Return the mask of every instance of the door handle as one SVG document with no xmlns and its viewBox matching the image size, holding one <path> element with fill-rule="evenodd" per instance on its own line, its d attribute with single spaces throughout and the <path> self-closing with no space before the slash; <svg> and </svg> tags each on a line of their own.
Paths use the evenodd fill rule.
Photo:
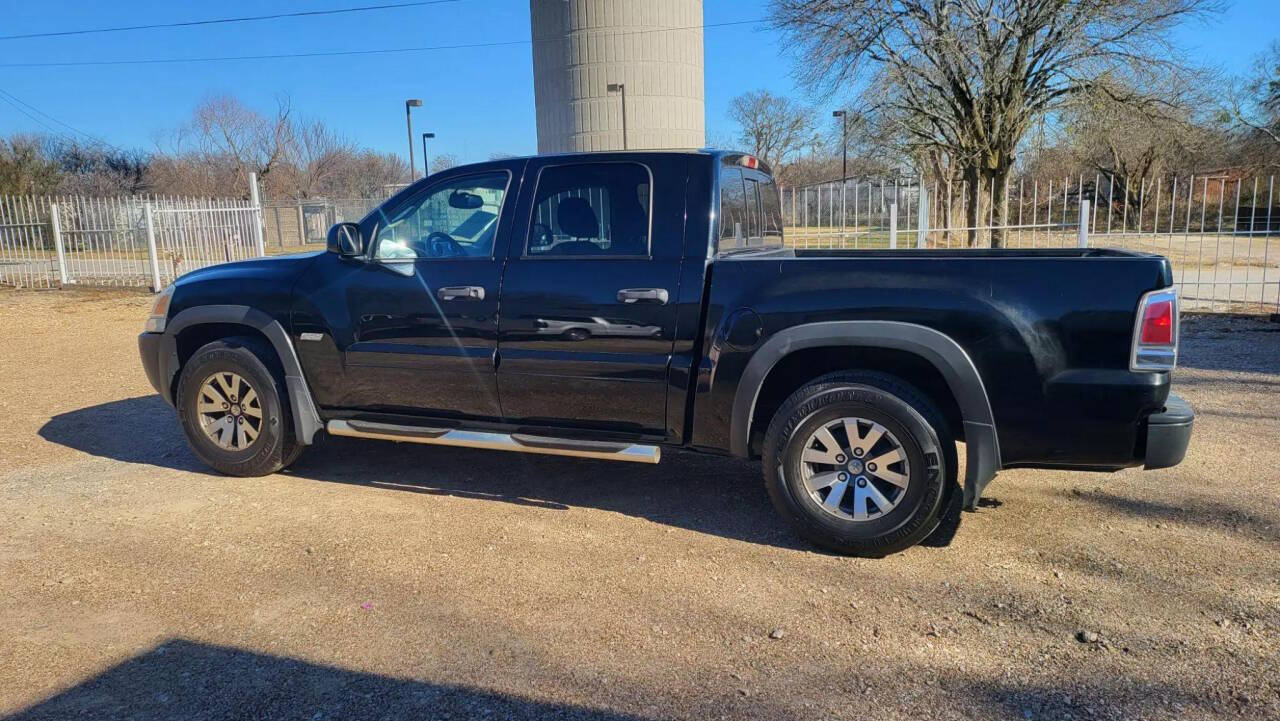
<svg viewBox="0 0 1280 721">
<path fill-rule="evenodd" d="M 634 288 L 632 289 L 620 289 L 617 293 L 617 298 L 619 302 L 630 304 L 643 301 L 648 302 L 655 302 L 664 306 L 669 301 L 669 295 L 667 289 L 657 288 Z"/>
<path fill-rule="evenodd" d="M 442 287 L 437 290 L 437 296 L 442 301 L 482 301 L 485 297 L 485 288 L 478 286 L 455 286 L 453 287 Z"/>
</svg>

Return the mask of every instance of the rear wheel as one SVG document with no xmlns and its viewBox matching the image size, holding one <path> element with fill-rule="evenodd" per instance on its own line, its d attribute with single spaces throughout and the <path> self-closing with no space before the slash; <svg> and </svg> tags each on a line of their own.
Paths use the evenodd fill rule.
<svg viewBox="0 0 1280 721">
<path fill-rule="evenodd" d="M 850 555 L 883 556 L 918 544 L 939 526 L 940 514 L 956 490 L 956 458 L 954 442 L 942 414 L 922 393 L 899 379 L 879 372 L 844 372 L 823 377 L 797 390 L 776 413 L 764 438 L 764 472 L 766 485 L 775 507 L 804 538 L 828 550 Z"/>
<path fill-rule="evenodd" d="M 250 338 L 231 338 L 210 343 L 197 350 L 183 368 L 176 395 L 178 416 L 189 445 L 202 461 L 218 471 L 234 476 L 260 476 L 276 472 L 296 460 L 304 447 L 295 440 L 281 371 L 276 367 L 275 357 L 265 345 Z"/>
</svg>

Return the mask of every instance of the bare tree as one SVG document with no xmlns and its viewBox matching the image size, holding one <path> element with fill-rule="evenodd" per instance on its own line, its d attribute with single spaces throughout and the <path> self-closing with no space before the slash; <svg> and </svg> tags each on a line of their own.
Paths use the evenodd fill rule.
<svg viewBox="0 0 1280 721">
<path fill-rule="evenodd" d="M 321 120 L 297 120 L 289 136 L 289 156 L 294 198 L 308 198 L 320 194 L 329 194 L 343 183 L 339 175 L 344 168 L 344 160 L 355 154 L 356 150 L 354 143 L 332 130 Z"/>
<path fill-rule="evenodd" d="M 42 194 L 55 190 L 61 179 L 61 172 L 46 151 L 44 138 L 32 135 L 16 135 L 6 139 L 0 139 L 0 194 Z"/>
<path fill-rule="evenodd" d="M 1268 141 L 1272 153 L 1280 149 L 1280 41 L 1272 43 L 1268 50 L 1257 57 L 1253 64 L 1252 73 L 1234 88 L 1230 100 L 1230 112 L 1234 120 L 1249 135 Z"/>
<path fill-rule="evenodd" d="M 1200 117 L 1200 109 L 1211 107 L 1212 102 L 1201 89 L 1209 86 L 1207 76 L 1197 75 L 1185 77 L 1170 77 L 1140 91 L 1118 88 L 1084 94 L 1063 114 L 1064 144 L 1080 166 L 1108 177 L 1108 183 L 1115 183 L 1114 201 L 1127 204 L 1139 204 L 1142 185 L 1173 168 L 1190 165 L 1200 148 L 1219 140 L 1206 120 Z M 1129 187 L 1132 181 L 1141 183 L 1137 189 Z"/>
<path fill-rule="evenodd" d="M 1168 39 L 1171 29 L 1185 19 L 1218 8 L 1219 0 L 774 0 L 774 20 L 789 36 L 801 58 L 801 77 L 812 89 L 830 92 L 864 79 L 863 108 L 892 117 L 914 150 L 942 153 L 967 182 L 969 196 L 966 200 L 970 244 L 976 244 L 982 194 L 988 193 L 991 206 L 999 209 L 1000 225 L 1007 221 L 1007 186 L 1019 146 L 1033 122 L 1113 79 L 1125 87 L 1143 87 L 1147 73 L 1180 69 L 1183 63 Z M 992 231 L 992 246 L 1002 245 L 1003 232 Z"/>
<path fill-rule="evenodd" d="M 452 154 L 438 154 L 431 158 L 431 173 L 437 173 L 454 167 L 459 164 L 458 158 Z"/>
<path fill-rule="evenodd" d="M 763 160 L 772 167 L 779 168 L 802 150 L 817 142 L 811 110 L 784 96 L 775 95 L 767 90 L 756 90 L 737 96 L 730 101 L 729 116 L 738 124 L 740 131 L 739 138 L 753 154 Z"/>
<path fill-rule="evenodd" d="M 261 182 L 270 184 L 272 170 L 288 159 L 294 129 L 290 119 L 291 108 L 287 97 L 278 98 L 276 112 L 273 117 L 267 117 L 231 96 L 217 96 L 205 100 L 194 110 L 192 122 L 181 132 L 194 140 L 196 153 L 215 163 L 230 161 L 232 176 L 229 180 L 232 187 L 221 188 L 223 193 L 246 194 L 249 172 L 256 172 Z"/>
</svg>

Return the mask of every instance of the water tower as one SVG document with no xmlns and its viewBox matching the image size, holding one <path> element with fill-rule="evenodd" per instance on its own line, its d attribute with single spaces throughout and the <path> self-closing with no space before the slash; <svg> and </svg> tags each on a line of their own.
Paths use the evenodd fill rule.
<svg viewBox="0 0 1280 721">
<path fill-rule="evenodd" d="M 530 0 L 538 152 L 551 153 L 623 149 L 696 148 L 704 146 L 703 0 Z"/>
</svg>

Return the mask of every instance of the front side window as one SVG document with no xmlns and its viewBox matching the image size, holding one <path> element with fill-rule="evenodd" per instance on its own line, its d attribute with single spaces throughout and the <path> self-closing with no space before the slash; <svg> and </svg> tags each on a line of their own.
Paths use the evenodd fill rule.
<svg viewBox="0 0 1280 721">
<path fill-rule="evenodd" d="M 433 258 L 492 257 L 500 212 L 509 181 L 509 174 L 504 171 L 459 177 L 433 187 L 427 192 L 393 211 L 393 215 L 379 218 L 379 228 L 376 236 L 374 258 L 384 260 Z"/>
<path fill-rule="evenodd" d="M 529 257 L 592 256 L 618 257 L 649 255 L 651 181 L 648 169 L 637 163 L 615 162 L 548 167 L 540 174 L 526 251 Z"/>
</svg>

